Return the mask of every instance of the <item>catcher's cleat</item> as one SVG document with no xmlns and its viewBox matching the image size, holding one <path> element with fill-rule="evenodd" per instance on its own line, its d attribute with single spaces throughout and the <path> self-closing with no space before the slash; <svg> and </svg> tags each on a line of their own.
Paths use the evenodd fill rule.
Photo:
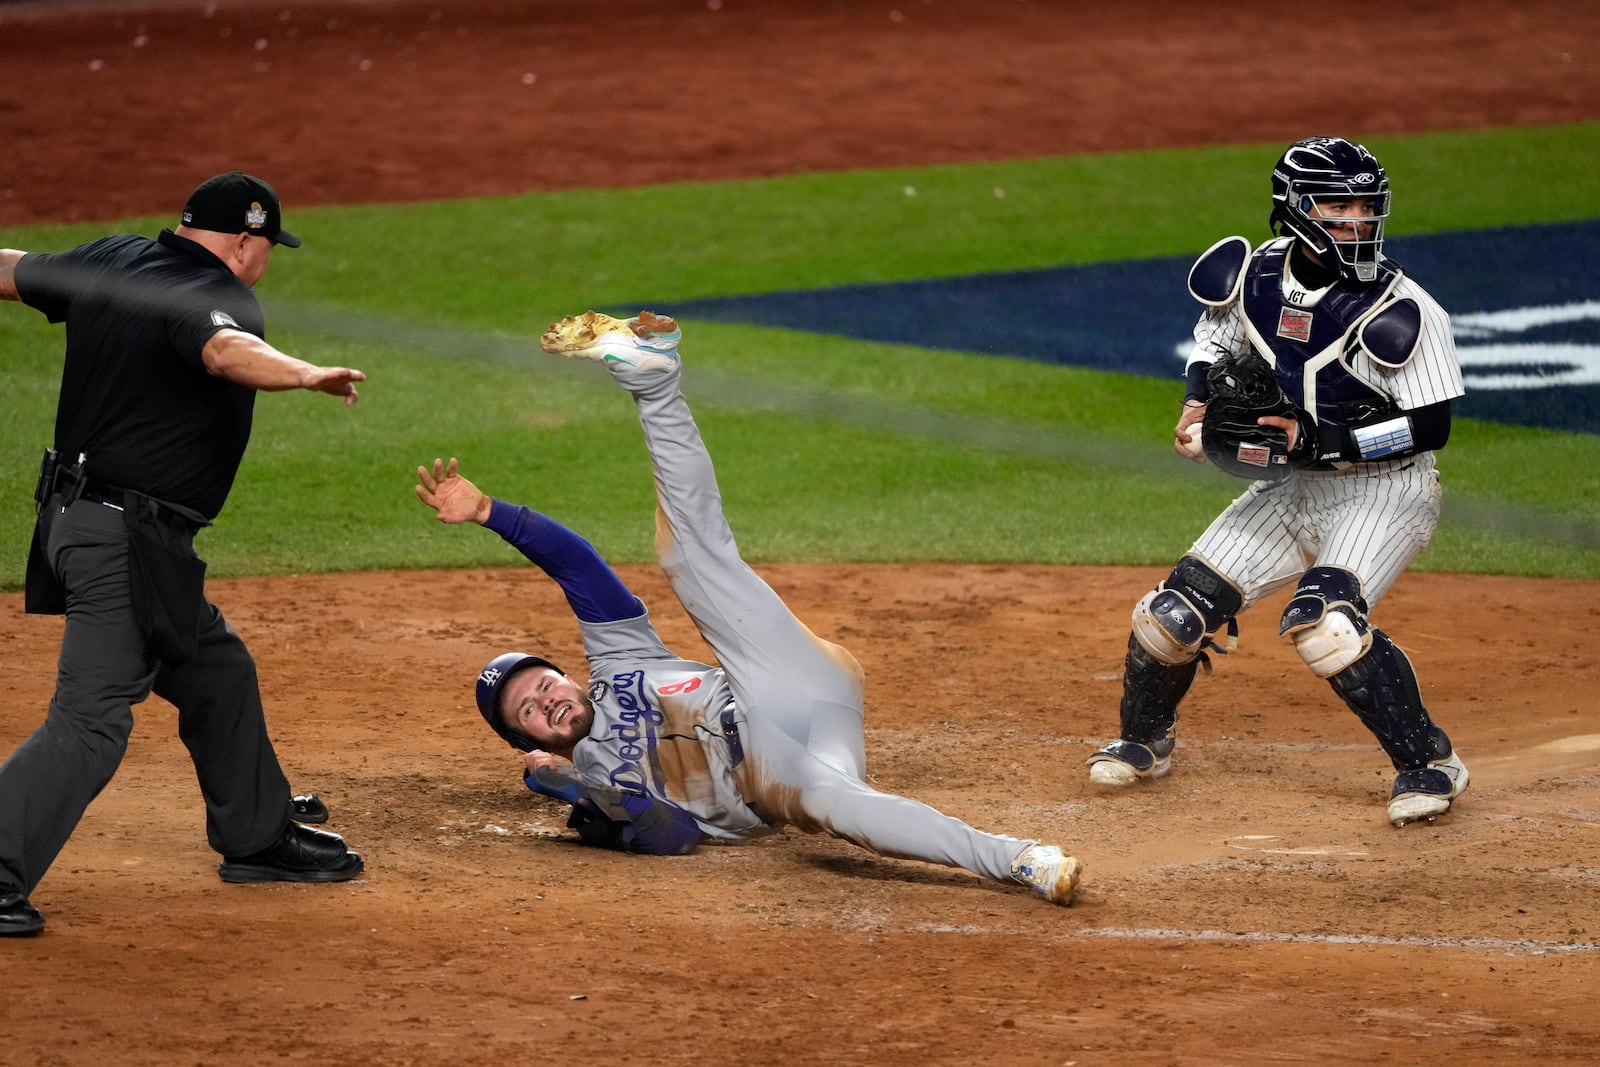
<svg viewBox="0 0 1600 1067">
<path fill-rule="evenodd" d="M 1090 782 L 1097 785 L 1120 787 L 1130 785 L 1137 781 L 1163 777 L 1169 772 L 1175 740 L 1169 737 L 1147 744 L 1118 739 L 1110 742 L 1094 753 L 1088 760 Z"/>
<path fill-rule="evenodd" d="M 1077 858 L 1067 855 L 1057 846 L 1037 844 L 1026 847 L 1013 862 L 1011 868 L 1013 880 L 1032 888 L 1051 902 L 1064 906 L 1072 904 L 1084 866 Z"/>
<path fill-rule="evenodd" d="M 645 310 L 630 319 L 620 319 L 590 310 L 580 315 L 567 317 L 551 325 L 541 337 L 541 346 L 546 352 L 571 358 L 589 359 L 606 365 L 608 369 L 640 371 L 667 370 L 678 365 L 679 359 L 676 349 L 682 334 L 674 319 Z"/>
<path fill-rule="evenodd" d="M 1423 767 L 1403 771 L 1396 778 L 1388 804 L 1387 813 L 1392 824 L 1397 827 L 1413 821 L 1433 819 L 1449 810 L 1455 798 L 1461 794 L 1469 783 L 1469 772 L 1459 757 L 1453 752 L 1447 759 L 1430 762 Z"/>
</svg>

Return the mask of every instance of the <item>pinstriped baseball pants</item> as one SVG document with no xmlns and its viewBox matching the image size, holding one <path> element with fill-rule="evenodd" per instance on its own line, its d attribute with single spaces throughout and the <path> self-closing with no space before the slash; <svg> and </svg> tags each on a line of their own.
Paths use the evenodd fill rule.
<svg viewBox="0 0 1600 1067">
<path fill-rule="evenodd" d="M 1312 565 L 1348 568 L 1359 576 L 1369 608 L 1376 604 L 1410 563 L 1430 542 L 1438 521 L 1442 493 L 1432 452 L 1398 460 L 1360 465 L 1345 471 L 1323 472 L 1297 471 L 1281 482 L 1256 481 L 1224 511 L 1194 543 L 1192 551 L 1241 588 L 1246 608 L 1262 597 L 1295 582 Z"/>
</svg>

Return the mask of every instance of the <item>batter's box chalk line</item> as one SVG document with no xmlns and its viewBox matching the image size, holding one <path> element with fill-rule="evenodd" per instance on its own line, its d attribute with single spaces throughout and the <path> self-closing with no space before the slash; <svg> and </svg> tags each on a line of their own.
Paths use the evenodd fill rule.
<svg viewBox="0 0 1600 1067">
<path fill-rule="evenodd" d="M 1452 938 L 1389 937 L 1378 935 L 1280 933 L 1269 932 L 1102 927 L 1079 930 L 1076 936 L 1129 939 L 1256 943 L 1300 943 L 1369 946 L 1463 949 L 1485 949 L 1501 952 L 1507 955 L 1561 953 L 1584 953 L 1600 951 L 1600 946 L 1587 942 L 1566 943 L 1480 937 Z"/>
</svg>

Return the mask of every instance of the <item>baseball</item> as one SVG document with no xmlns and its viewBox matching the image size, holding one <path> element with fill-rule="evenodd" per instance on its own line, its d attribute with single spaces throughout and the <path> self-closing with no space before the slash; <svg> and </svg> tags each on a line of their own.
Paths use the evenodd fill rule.
<svg viewBox="0 0 1600 1067">
<path fill-rule="evenodd" d="M 1201 437 L 1202 433 L 1202 426 L 1197 422 L 1188 428 L 1191 439 L 1189 444 L 1184 444 L 1175 438 L 1175 444 L 1178 450 L 1187 458 L 1196 462 L 1204 462 L 1205 458 Z"/>
</svg>

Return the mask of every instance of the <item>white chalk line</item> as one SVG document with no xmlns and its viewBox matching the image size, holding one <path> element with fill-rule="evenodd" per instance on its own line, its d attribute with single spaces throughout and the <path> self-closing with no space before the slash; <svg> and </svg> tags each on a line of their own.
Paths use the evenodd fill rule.
<svg viewBox="0 0 1600 1067">
<path fill-rule="evenodd" d="M 1508 955 L 1560 953 L 1583 953 L 1600 951 L 1600 945 L 1588 942 L 1566 943 L 1484 937 L 1449 938 L 1445 937 L 1394 937 L 1379 935 L 1291 933 L 1287 932 L 1198 930 L 1147 928 L 1099 927 L 1077 931 L 1076 936 L 1114 939 L 1195 941 L 1245 943 L 1300 943 L 1381 947 L 1471 949 L 1499 951 Z"/>
</svg>

